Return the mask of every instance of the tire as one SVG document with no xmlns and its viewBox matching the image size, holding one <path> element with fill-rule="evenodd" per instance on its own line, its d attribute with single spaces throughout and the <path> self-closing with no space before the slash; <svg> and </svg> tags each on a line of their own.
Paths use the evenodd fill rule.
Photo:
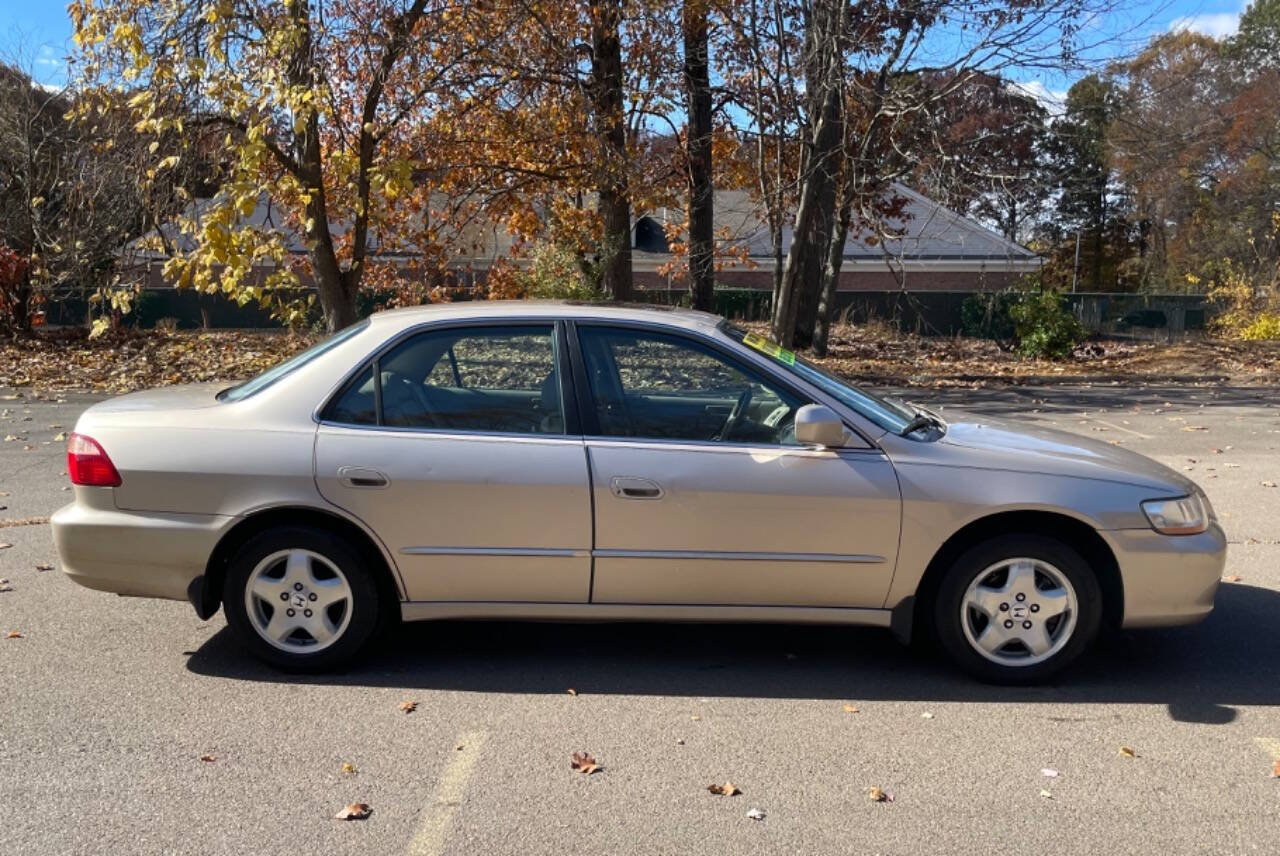
<svg viewBox="0 0 1280 856">
<path fill-rule="evenodd" d="M 981 681 L 999 684 L 1029 684 L 1041 682 L 1068 666 L 1089 648 L 1099 632 L 1103 610 L 1102 593 L 1096 576 L 1079 552 L 1055 538 L 1037 535 L 1006 535 L 980 543 L 962 554 L 942 579 L 934 605 L 934 629 L 944 652 L 963 670 Z"/>
<path fill-rule="evenodd" d="M 303 526 L 288 526 L 268 530 L 251 538 L 232 556 L 223 588 L 223 604 L 227 620 L 240 642 L 256 657 L 285 671 L 316 672 L 335 670 L 351 662 L 377 633 L 384 612 L 381 593 L 360 552 L 344 539 L 322 530 Z"/>
</svg>

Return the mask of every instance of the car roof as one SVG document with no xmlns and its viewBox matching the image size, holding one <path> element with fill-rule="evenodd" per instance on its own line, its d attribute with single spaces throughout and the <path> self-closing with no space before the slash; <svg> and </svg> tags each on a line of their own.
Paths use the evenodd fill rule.
<svg viewBox="0 0 1280 856">
<path fill-rule="evenodd" d="M 499 320 L 513 318 L 545 318 L 550 319 L 651 321 L 678 327 L 705 329 L 716 327 L 724 319 L 714 314 L 682 308 L 651 304 L 601 303 L 560 300 L 474 300 L 406 307 L 378 312 L 370 317 L 374 323 L 395 323 L 402 326 L 438 320 Z"/>
</svg>

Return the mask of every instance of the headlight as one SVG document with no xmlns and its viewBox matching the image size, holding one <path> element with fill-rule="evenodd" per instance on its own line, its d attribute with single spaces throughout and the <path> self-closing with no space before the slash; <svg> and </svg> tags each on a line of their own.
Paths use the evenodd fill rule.
<svg viewBox="0 0 1280 856">
<path fill-rule="evenodd" d="M 1142 509 L 1154 530 L 1166 535 L 1189 535 L 1202 533 L 1208 528 L 1210 517 L 1206 502 L 1197 494 L 1183 498 L 1144 501 L 1141 505 Z"/>
</svg>

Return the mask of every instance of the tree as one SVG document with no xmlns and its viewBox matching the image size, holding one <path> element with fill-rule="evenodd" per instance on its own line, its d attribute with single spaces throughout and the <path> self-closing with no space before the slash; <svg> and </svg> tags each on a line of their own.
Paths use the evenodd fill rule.
<svg viewBox="0 0 1280 856">
<path fill-rule="evenodd" d="M 297 286 L 301 275 L 313 278 L 327 327 L 333 331 L 355 321 L 356 294 L 367 272 L 372 234 L 383 244 L 421 245 L 425 238 L 409 157 L 415 128 L 443 96 L 459 86 L 464 57 L 473 49 L 464 37 L 476 17 L 467 5 L 444 0 L 337 0 L 325 4 L 296 0 L 231 0 L 210 6 L 177 0 L 77 0 L 69 6 L 82 54 L 84 83 L 105 93 L 130 87 L 129 105 L 141 131 L 152 135 L 207 127 L 223 134 L 231 161 L 226 182 L 210 205 L 182 224 L 197 240 L 196 250 L 173 257 L 166 271 L 182 285 L 272 303 L 281 289 Z M 305 241 L 308 259 L 295 273 L 282 231 L 246 228 L 245 218 L 267 197 Z M 156 109 L 163 99 L 182 98 L 185 115 L 167 115 Z M 277 272 L 263 280 L 254 276 L 255 266 L 273 263 Z"/>
<path fill-rule="evenodd" d="M 1074 84 L 1067 93 L 1064 116 L 1053 125 L 1049 154 L 1059 193 L 1057 210 L 1066 234 L 1078 233 L 1084 240 L 1089 264 L 1089 282 L 1093 290 L 1103 290 L 1103 275 L 1109 241 L 1115 230 L 1121 211 L 1107 141 L 1107 134 L 1120 109 L 1119 95 L 1114 81 L 1092 73 Z"/>
<path fill-rule="evenodd" d="M 710 311 L 714 306 L 714 189 L 712 177 L 712 99 L 709 57 L 709 28 L 707 0 L 682 0 L 682 26 L 684 41 L 684 72 L 687 109 L 686 154 L 688 182 L 689 293 L 693 308 Z"/>
</svg>

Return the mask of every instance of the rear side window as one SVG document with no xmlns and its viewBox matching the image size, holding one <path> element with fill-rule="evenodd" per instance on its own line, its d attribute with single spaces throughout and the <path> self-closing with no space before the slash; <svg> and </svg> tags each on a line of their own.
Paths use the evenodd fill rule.
<svg viewBox="0 0 1280 856">
<path fill-rule="evenodd" d="M 565 428 L 553 325 L 452 328 L 419 334 L 394 347 L 349 383 L 325 412 L 327 420 L 359 425 L 376 424 L 393 427 L 504 433 L 561 434 Z"/>
</svg>

